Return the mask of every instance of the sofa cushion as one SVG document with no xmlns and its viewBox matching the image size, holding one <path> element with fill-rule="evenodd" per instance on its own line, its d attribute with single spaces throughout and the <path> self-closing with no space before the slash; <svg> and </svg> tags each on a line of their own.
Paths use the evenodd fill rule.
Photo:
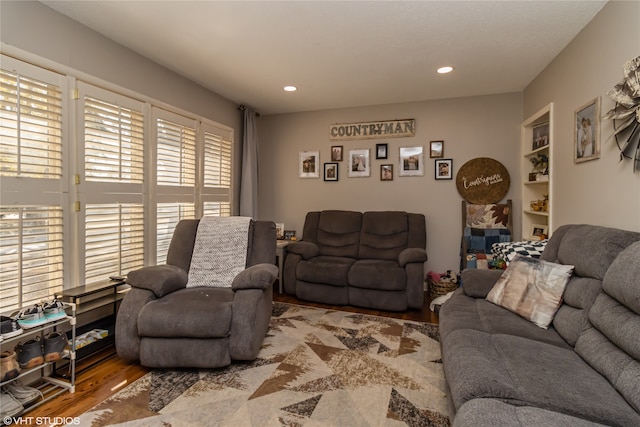
<svg viewBox="0 0 640 427">
<path fill-rule="evenodd" d="M 320 250 L 320 255 L 344 257 L 357 258 L 362 220 L 362 213 L 358 212 L 344 211 L 335 211 L 329 210 L 320 212 L 316 235 L 317 243 Z"/>
<path fill-rule="evenodd" d="M 563 303 L 557 311 L 552 323 L 554 327 L 558 332 L 570 345 L 574 346 L 580 334 L 590 326 L 587 317 L 588 312 L 601 290 L 601 281 L 596 279 L 573 276 L 569 281 L 563 295 Z"/>
<path fill-rule="evenodd" d="M 573 270 L 573 266 L 556 264 L 551 262 L 517 255 L 513 260 L 487 296 L 487 300 L 510 310 L 531 321 L 542 328 L 547 328 L 560 305 L 564 290 Z"/>
<path fill-rule="evenodd" d="M 465 295 L 465 284 L 462 289 L 458 289 L 450 299 L 443 304 L 440 310 L 439 323 L 440 335 L 445 339 L 452 332 L 462 329 L 470 329 L 485 332 L 491 334 L 505 334 L 527 338 L 568 349 L 571 348 L 552 327 L 545 329 L 539 327 L 518 315 L 487 301 L 483 298 L 475 298 Z"/>
<path fill-rule="evenodd" d="M 527 426 L 552 426 L 575 427 L 589 427 L 604 426 L 602 424 L 548 410 L 527 406 L 515 406 L 496 399 L 481 399 L 474 399 L 465 403 L 457 412 L 452 427 L 464 427 Z"/>
<path fill-rule="evenodd" d="M 361 259 L 372 259 L 397 260 L 400 252 L 408 247 L 408 233 L 409 229 L 408 216 L 407 212 L 398 212 L 388 211 L 386 212 L 364 212 L 362 219 L 362 227 L 360 240 L 359 253 L 358 257 Z"/>
<path fill-rule="evenodd" d="M 580 355 L 595 369 L 607 378 L 635 409 L 640 412 L 640 300 L 639 296 L 640 286 L 640 241 L 631 245 L 618 255 L 605 276 L 602 291 L 589 311 L 588 318 L 593 327 L 583 332 L 578 339 L 576 345 L 576 352 Z"/>
<path fill-rule="evenodd" d="M 323 284 L 335 286 L 347 286 L 348 282 L 348 276 L 349 270 L 355 261 L 353 258 L 324 256 L 320 256 L 307 260 L 301 260 L 296 268 L 296 278 L 305 282 Z"/>
<path fill-rule="evenodd" d="M 138 335 L 142 337 L 217 338 L 229 335 L 232 313 L 232 305 L 234 293 L 230 288 L 203 288 L 189 288 L 177 291 L 150 302 L 143 306 L 138 315 Z M 185 316 L 186 311 L 200 313 L 200 316 Z"/>
<path fill-rule="evenodd" d="M 611 385 L 608 380 L 593 369 L 574 351 L 520 337 L 498 334 L 492 334 L 467 329 L 453 332 L 442 343 L 442 354 L 445 372 L 456 408 L 460 408 L 465 402 L 477 398 L 494 398 L 519 406 L 533 406 L 601 423 L 621 426 L 640 425 L 640 416 Z"/>
<path fill-rule="evenodd" d="M 348 274 L 348 285 L 360 288 L 394 291 L 406 290 L 406 276 L 405 269 L 400 267 L 396 261 L 374 260 L 357 260 L 351 267 Z"/>
</svg>

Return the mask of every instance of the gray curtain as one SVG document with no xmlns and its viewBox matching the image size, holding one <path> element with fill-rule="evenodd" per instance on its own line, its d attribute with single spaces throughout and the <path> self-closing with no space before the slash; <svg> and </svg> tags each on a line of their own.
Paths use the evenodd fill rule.
<svg viewBox="0 0 640 427">
<path fill-rule="evenodd" d="M 244 107 L 244 124 L 241 177 L 240 198 L 240 215 L 258 219 L 258 142 L 256 124 L 256 113 L 251 108 Z"/>
</svg>

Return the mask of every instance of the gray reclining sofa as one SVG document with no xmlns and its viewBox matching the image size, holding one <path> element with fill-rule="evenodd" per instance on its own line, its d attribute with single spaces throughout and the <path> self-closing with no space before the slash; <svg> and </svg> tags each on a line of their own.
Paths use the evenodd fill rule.
<svg viewBox="0 0 640 427">
<path fill-rule="evenodd" d="M 544 260 L 576 267 L 564 293 L 564 299 L 549 328 L 543 329 L 517 315 L 486 300 L 486 296 L 502 272 L 490 270 L 463 270 L 461 287 L 440 309 L 440 329 L 443 364 L 452 399 L 457 412 L 453 426 L 496 426 L 500 425 L 563 426 L 611 425 L 618 426 L 640 426 L 640 233 L 588 225 L 566 225 L 557 229 L 540 257 Z"/>
<path fill-rule="evenodd" d="M 424 264 L 427 259 L 426 249 L 426 227 L 424 215 L 397 211 L 364 212 L 328 210 L 320 212 L 309 212 L 306 217 L 303 232 L 303 240 L 288 244 L 284 271 L 284 289 L 287 294 L 292 294 L 303 300 L 335 305 L 348 305 L 392 311 L 403 311 L 409 308 L 421 309 L 424 301 Z"/>
</svg>

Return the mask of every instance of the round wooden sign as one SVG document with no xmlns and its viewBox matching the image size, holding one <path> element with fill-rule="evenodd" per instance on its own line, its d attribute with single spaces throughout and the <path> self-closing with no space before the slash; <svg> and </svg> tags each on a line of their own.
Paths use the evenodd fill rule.
<svg viewBox="0 0 640 427">
<path fill-rule="evenodd" d="M 490 158 L 483 157 L 470 160 L 463 165 L 456 174 L 456 185 L 459 193 L 467 202 L 477 204 L 486 204 L 497 203 L 501 201 L 508 191 L 510 186 L 510 176 L 506 168 L 499 162 Z"/>
</svg>

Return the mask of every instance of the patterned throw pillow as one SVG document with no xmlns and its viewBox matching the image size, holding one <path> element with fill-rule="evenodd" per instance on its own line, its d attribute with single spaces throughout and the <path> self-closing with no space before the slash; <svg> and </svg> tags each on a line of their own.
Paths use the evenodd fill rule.
<svg viewBox="0 0 640 427">
<path fill-rule="evenodd" d="M 503 259 L 508 265 L 518 254 L 534 258 L 539 258 L 544 250 L 549 239 L 547 239 L 540 241 L 527 241 L 494 243 L 491 250 L 494 259 Z"/>
<path fill-rule="evenodd" d="M 487 296 L 487 300 L 511 311 L 532 322 L 542 328 L 547 329 L 561 303 L 564 290 L 572 274 L 574 266 L 558 264 L 534 258 L 517 255 L 509 265 Z"/>
</svg>

